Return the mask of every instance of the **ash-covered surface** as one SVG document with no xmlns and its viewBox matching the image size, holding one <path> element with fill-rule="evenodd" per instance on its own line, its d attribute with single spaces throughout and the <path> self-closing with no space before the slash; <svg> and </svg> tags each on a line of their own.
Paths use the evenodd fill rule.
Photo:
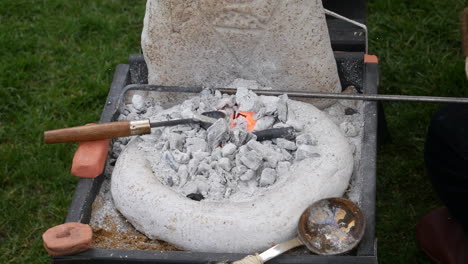
<svg viewBox="0 0 468 264">
<path fill-rule="evenodd" d="M 93 204 L 92 209 L 92 217 L 90 223 L 93 230 L 92 248 L 99 248 L 120 249 L 137 250 L 175 251 L 179 250 L 167 242 L 149 239 L 143 234 L 134 229 L 132 225 L 117 211 L 113 204 L 110 189 L 110 179 L 107 178 L 103 183 L 99 194 Z M 112 172 L 106 171 L 107 176 Z M 109 168 L 112 166 L 106 166 Z"/>
<path fill-rule="evenodd" d="M 303 133 L 304 124 L 292 118 L 288 119 L 287 96 L 257 96 L 254 92 L 241 87 L 235 95 L 228 95 L 217 92 L 213 94 L 207 90 L 195 97 L 171 108 L 158 112 L 159 106 L 147 106 L 138 94 L 133 97 L 133 104 L 128 106 L 119 119 L 127 120 L 129 115 L 136 113 L 157 113 L 151 116 L 151 121 L 162 121 L 185 118 L 191 118 L 196 114 L 216 110 L 220 110 L 226 113 L 227 118 L 222 118 L 206 129 L 198 124 L 188 124 L 154 129 L 152 134 L 143 136 L 139 147 L 146 152 L 154 173 L 162 183 L 185 196 L 193 194 L 202 195 L 205 200 L 217 200 L 228 199 L 232 201 L 238 201 L 262 194 L 267 188 L 285 179 L 291 164 L 312 157 L 321 157 L 316 148 L 317 142 L 311 134 Z M 253 127 L 253 132 L 282 127 L 291 127 L 295 130 L 296 138 L 292 141 L 282 138 L 257 142 L 255 134 L 246 131 L 249 126 Z M 249 118 L 244 116 L 248 114 L 253 115 L 255 125 L 249 124 Z M 121 149 L 126 140 L 119 140 Z M 231 120 L 231 116 L 237 117 Z"/>
<path fill-rule="evenodd" d="M 261 194 L 262 190 L 282 180 L 281 176 L 286 174 L 281 170 L 288 170 L 291 163 L 306 156 L 321 155 L 313 150 L 315 143 L 313 137 L 301 134 L 301 126 L 292 119 L 287 121 L 281 111 L 287 111 L 281 103 L 282 97 L 257 96 L 250 91 L 241 89 L 237 97 L 219 94 L 211 95 L 208 91 L 172 109 L 164 109 L 154 101 L 152 97 L 142 97 L 137 94 L 131 99 L 132 103 L 125 106 L 119 119 L 128 120 L 151 119 L 151 122 L 190 117 L 191 113 L 223 109 L 228 115 L 239 110 L 255 112 L 258 121 L 255 125 L 257 130 L 265 129 L 270 127 L 293 126 L 299 134 L 293 142 L 282 139 L 260 142 L 252 140 L 250 144 L 239 144 L 245 131 L 246 124 L 242 118 L 235 122 L 235 128 L 225 130 L 231 125 L 225 121 L 219 121 L 209 132 L 197 125 L 181 125 L 174 127 L 153 129 L 153 133 L 142 137 L 147 144 L 140 146 L 146 151 L 155 155 L 147 155 L 152 161 L 154 171 L 165 172 L 156 174 L 164 184 L 185 195 L 201 194 L 204 199 L 213 200 L 231 199 L 240 200 L 256 195 Z M 120 242 L 94 244 L 97 248 L 127 248 L 121 238 L 121 234 L 137 234 L 142 236 L 115 210 L 109 190 L 110 178 L 115 160 L 131 138 L 122 138 L 115 140 L 106 173 L 107 177 L 96 199 L 92 213 L 91 226 L 102 233 L 115 234 L 114 240 Z M 346 196 L 358 203 L 360 195 L 359 190 L 362 183 L 355 180 L 361 154 L 364 103 L 353 101 L 341 101 L 323 111 L 340 127 L 354 151 L 355 164 L 350 186 Z M 156 247 L 144 246 L 149 250 L 172 250 L 167 245 L 156 240 L 142 240 Z M 253 136 L 247 132 L 247 138 Z"/>
</svg>

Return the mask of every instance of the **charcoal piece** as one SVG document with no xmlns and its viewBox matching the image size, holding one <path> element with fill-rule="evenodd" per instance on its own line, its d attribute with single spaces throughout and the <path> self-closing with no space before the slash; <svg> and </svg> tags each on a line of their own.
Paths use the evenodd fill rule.
<svg viewBox="0 0 468 264">
<path fill-rule="evenodd" d="M 221 119 L 226 117 L 226 113 L 223 111 L 206 111 L 208 112 L 203 112 L 202 115 L 208 117 L 216 119 Z"/>
<path fill-rule="evenodd" d="M 253 92 L 244 87 L 240 87 L 237 89 L 236 96 L 236 102 L 239 107 L 239 111 L 248 112 L 257 112 L 260 108 L 262 103 L 258 100 L 258 96 Z"/>
<path fill-rule="evenodd" d="M 175 171 L 177 171 L 179 167 L 179 164 L 175 161 L 173 156 L 170 151 L 166 151 L 163 153 L 163 157 L 166 162 L 167 166 Z"/>
<path fill-rule="evenodd" d="M 193 158 L 195 159 L 191 159 L 188 164 L 188 171 L 190 175 L 195 175 L 197 173 L 199 164 L 200 162 L 200 160 Z"/>
<path fill-rule="evenodd" d="M 232 95 L 231 97 L 228 97 L 222 98 L 216 106 L 216 109 L 222 109 L 226 107 L 228 107 L 232 108 L 235 104 L 235 99 Z"/>
<path fill-rule="evenodd" d="M 182 152 L 176 149 L 177 150 L 172 151 L 172 155 L 173 155 L 175 161 L 181 164 L 188 164 L 188 163 L 190 160 L 190 155 L 187 153 Z"/>
<path fill-rule="evenodd" d="M 212 151 L 211 156 L 211 160 L 214 161 L 220 160 L 222 157 L 222 153 L 221 153 L 222 151 L 220 147 L 217 147 Z"/>
<path fill-rule="evenodd" d="M 214 149 L 225 141 L 226 141 L 229 136 L 229 128 L 227 122 L 223 119 L 218 119 L 216 122 L 207 129 L 207 142 L 208 146 L 210 149 Z"/>
<path fill-rule="evenodd" d="M 238 130 L 246 131 L 247 129 L 248 124 L 247 119 L 243 116 L 239 116 L 233 120 L 232 123 L 233 129 Z"/>
<path fill-rule="evenodd" d="M 225 157 L 232 155 L 236 150 L 237 148 L 235 144 L 231 143 L 229 143 L 225 144 L 222 148 L 222 156 Z"/>
<path fill-rule="evenodd" d="M 196 136 L 197 132 L 195 129 L 191 129 L 193 130 L 185 131 L 184 130 L 184 134 L 185 134 L 187 138 L 186 137 L 186 141 L 190 138 L 195 138 L 197 135 Z M 187 142 L 186 145 L 187 147 Z"/>
<path fill-rule="evenodd" d="M 182 187 L 187 183 L 188 178 L 188 174 L 189 174 L 187 165 L 182 165 L 179 167 L 178 174 L 177 172 L 179 179 L 179 186 Z"/>
<path fill-rule="evenodd" d="M 253 134 L 256 136 L 257 141 L 261 141 L 270 140 L 277 138 L 282 138 L 286 139 L 291 140 L 295 139 L 296 135 L 294 128 L 287 126 L 289 127 L 284 127 L 272 128 L 254 132 Z"/>
<path fill-rule="evenodd" d="M 252 150 L 247 152 L 243 155 L 240 156 L 240 161 L 247 167 L 253 170 L 257 170 L 260 166 L 262 163 L 262 156 L 258 153 L 256 151 Z"/>
<path fill-rule="evenodd" d="M 202 173 L 206 173 L 210 171 L 212 168 L 206 161 L 202 161 L 199 165 L 198 168 L 198 172 Z"/>
<path fill-rule="evenodd" d="M 199 151 L 203 152 L 207 151 L 207 143 L 204 139 L 196 137 L 194 138 L 187 138 L 186 141 L 186 150 L 193 153 Z"/>
<path fill-rule="evenodd" d="M 293 157 L 287 150 L 283 149 L 280 150 L 280 151 L 283 156 L 283 160 L 288 161 L 292 160 L 293 158 Z"/>
<path fill-rule="evenodd" d="M 198 151 L 196 151 L 192 153 L 193 158 L 199 161 L 201 161 L 210 156 L 210 153 L 206 152 Z"/>
<path fill-rule="evenodd" d="M 281 138 L 277 138 L 276 141 L 276 145 L 281 148 L 284 149 L 292 151 L 296 150 L 297 148 L 296 144 L 294 142 Z"/>
<path fill-rule="evenodd" d="M 207 134 L 206 130 L 202 129 L 200 129 L 197 133 L 197 138 L 201 139 L 205 139 Z"/>
<path fill-rule="evenodd" d="M 133 94 L 132 101 L 131 99 L 133 107 L 139 112 L 146 110 L 146 106 L 144 98 L 142 96 L 135 94 L 134 96 Z"/>
<path fill-rule="evenodd" d="M 224 157 L 218 160 L 218 166 L 222 168 L 223 169 L 228 172 L 230 171 L 232 167 L 231 162 L 228 158 Z"/>
<path fill-rule="evenodd" d="M 258 120 L 266 116 L 266 109 L 267 108 L 263 107 L 257 111 L 254 116 L 254 120 Z"/>
<path fill-rule="evenodd" d="M 265 168 L 262 172 L 260 178 L 259 184 L 261 187 L 265 187 L 271 185 L 276 181 L 277 175 L 276 170 L 275 170 L 271 168 Z"/>
<path fill-rule="evenodd" d="M 184 132 L 191 131 L 193 130 L 195 126 L 199 126 L 199 124 L 183 124 L 175 126 L 172 129 L 173 132 Z M 184 136 L 183 134 L 182 136 Z"/>
<path fill-rule="evenodd" d="M 169 114 L 169 119 L 181 119 L 182 117 L 182 115 L 180 111 L 174 111 Z"/>
<path fill-rule="evenodd" d="M 247 172 L 248 168 L 245 166 L 241 164 L 238 164 L 240 165 L 236 165 L 233 169 L 233 173 L 237 176 L 240 177 L 242 175 Z"/>
<path fill-rule="evenodd" d="M 169 136 L 168 141 L 169 139 L 169 145 L 172 150 L 178 149 L 178 150 L 182 151 L 185 141 L 185 135 L 174 133 L 170 133 Z"/>
<path fill-rule="evenodd" d="M 283 159 L 283 155 L 264 145 L 256 141 L 252 140 L 247 143 L 248 147 L 259 154 L 262 158 L 274 164 Z"/>
<path fill-rule="evenodd" d="M 216 179 L 222 186 L 226 185 L 227 181 L 226 173 L 225 172 L 222 168 L 218 167 L 214 169 L 216 170 L 211 171 L 209 177 L 212 178 Z"/>
<path fill-rule="evenodd" d="M 268 129 L 272 127 L 275 121 L 275 118 L 271 116 L 267 116 L 263 117 L 258 120 L 257 121 L 253 130 L 254 131 L 260 131 Z"/>
<path fill-rule="evenodd" d="M 251 133 L 244 130 L 238 129 L 234 129 L 236 130 L 231 131 L 230 137 L 230 141 L 238 147 L 240 147 L 250 140 L 254 139 L 257 137 L 255 135 Z"/>
<path fill-rule="evenodd" d="M 300 145 L 296 151 L 295 155 L 295 159 L 296 161 L 300 161 L 305 159 L 312 158 L 320 157 L 320 155 L 317 151 L 316 147 L 309 145 Z"/>
<path fill-rule="evenodd" d="M 277 109 L 279 98 L 275 96 L 262 96 L 264 95 L 260 96 L 260 100 L 262 101 L 264 106 L 263 109 L 265 109 L 264 115 L 271 115 L 275 114 L 276 111 L 277 113 Z"/>
<path fill-rule="evenodd" d="M 200 201 L 206 198 L 201 194 L 199 193 L 191 193 L 186 196 L 186 197 L 195 201 Z"/>
<path fill-rule="evenodd" d="M 262 166 L 261 168 L 270 168 L 275 169 L 277 165 L 277 163 L 265 161 Z"/>
<path fill-rule="evenodd" d="M 345 109 L 345 115 L 353 115 L 358 113 L 355 109 L 348 107 Z"/>
<path fill-rule="evenodd" d="M 277 122 L 279 123 L 275 123 L 273 126 L 273 128 L 281 128 L 288 127 L 290 126 L 286 124 L 281 122 Z"/>
<path fill-rule="evenodd" d="M 256 174 L 256 172 L 250 169 L 248 170 L 239 177 L 240 180 L 243 181 L 249 181 L 254 178 Z"/>
<path fill-rule="evenodd" d="M 280 96 L 277 104 L 277 109 L 278 119 L 282 122 L 287 122 L 288 112 L 288 108 L 287 104 L 288 96 L 285 94 L 284 94 Z"/>
<path fill-rule="evenodd" d="M 211 168 L 217 168 L 215 167 L 219 164 L 218 163 L 217 161 L 213 161 L 209 164 Z"/>
</svg>

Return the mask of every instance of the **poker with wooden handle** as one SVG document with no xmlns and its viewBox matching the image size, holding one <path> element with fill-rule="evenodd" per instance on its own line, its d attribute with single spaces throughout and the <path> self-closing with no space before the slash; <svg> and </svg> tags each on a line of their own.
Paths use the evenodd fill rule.
<svg viewBox="0 0 468 264">
<path fill-rule="evenodd" d="M 157 122 L 150 122 L 150 120 L 124 121 L 120 121 L 96 124 L 92 124 L 81 126 L 45 131 L 44 134 L 44 140 L 47 144 L 71 142 L 93 141 L 98 140 L 147 134 L 151 133 L 151 128 L 157 127 L 172 126 L 184 124 L 191 124 L 198 123 L 204 126 L 209 126 L 215 122 L 218 118 L 223 118 L 226 114 L 216 111 L 199 114 L 194 114 L 194 118 L 183 119 L 179 119 Z"/>
</svg>

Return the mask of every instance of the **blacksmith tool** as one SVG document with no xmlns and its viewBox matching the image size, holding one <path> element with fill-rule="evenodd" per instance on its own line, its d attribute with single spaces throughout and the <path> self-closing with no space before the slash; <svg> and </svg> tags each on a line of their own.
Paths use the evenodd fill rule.
<svg viewBox="0 0 468 264">
<path fill-rule="evenodd" d="M 184 124 L 193 124 L 197 123 L 206 129 L 219 119 L 226 117 L 225 113 L 218 111 L 205 112 L 200 115 L 195 113 L 193 118 L 185 119 L 180 119 L 157 122 L 150 122 L 150 120 L 126 121 L 119 121 L 67 128 L 45 131 L 44 136 L 45 143 L 49 144 L 71 142 L 77 142 L 90 141 L 138 135 L 151 134 L 151 128 L 159 127 L 172 126 Z M 292 141 L 295 137 L 295 132 L 293 127 L 283 127 L 281 128 L 275 128 L 252 132 L 256 136 L 258 141 L 270 140 L 277 138 L 284 138 Z"/>
<path fill-rule="evenodd" d="M 446 97 L 424 96 L 395 95 L 375 94 L 353 94 L 312 92 L 300 91 L 278 90 L 253 90 L 257 95 L 276 96 L 286 94 L 290 97 L 307 98 L 318 98 L 331 99 L 352 100 L 375 101 L 399 101 L 416 102 L 439 103 L 468 103 L 468 98 L 454 97 Z M 235 94 L 237 91 L 237 89 L 231 88 L 215 88 L 223 93 L 231 94 Z"/>
<path fill-rule="evenodd" d="M 47 144 L 71 142 L 93 141 L 98 140 L 147 134 L 151 133 L 151 128 L 160 127 L 173 126 L 185 124 L 199 124 L 203 127 L 209 127 L 218 119 L 226 116 L 222 111 L 212 111 L 200 114 L 196 113 L 193 114 L 193 118 L 183 119 L 179 119 L 157 122 L 150 122 L 150 120 L 146 120 L 128 121 L 129 120 L 104 123 L 52 130 L 44 132 L 44 139 Z"/>
</svg>

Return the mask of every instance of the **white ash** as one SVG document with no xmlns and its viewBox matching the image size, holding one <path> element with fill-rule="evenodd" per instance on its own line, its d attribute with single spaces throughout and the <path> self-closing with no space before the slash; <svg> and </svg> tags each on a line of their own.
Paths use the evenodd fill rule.
<svg viewBox="0 0 468 264">
<path fill-rule="evenodd" d="M 149 118 L 152 122 L 191 117 L 196 113 L 219 110 L 226 112 L 227 118 L 218 120 L 206 130 L 198 124 L 181 125 L 154 129 L 152 134 L 141 136 L 140 148 L 147 152 L 147 158 L 152 166 L 153 171 L 160 181 L 182 195 L 186 196 L 192 193 L 201 193 L 206 200 L 220 200 L 224 199 L 241 200 L 260 193 L 274 185 L 281 177 L 286 176 L 292 163 L 310 158 L 317 158 L 321 154 L 312 146 L 318 143 L 313 140 L 313 135 L 300 133 L 305 125 L 288 115 L 287 96 L 259 96 L 245 87 L 240 87 L 235 95 L 222 94 L 218 92 L 213 94 L 208 89 L 194 97 L 168 109 L 162 110 L 160 106 L 142 103 L 145 99 L 135 94 L 132 99 L 132 103 L 126 106 L 118 120 L 125 120 L 130 116 L 135 120 Z M 245 131 L 247 119 L 241 117 L 235 120 L 234 127 L 230 128 L 230 115 L 240 112 L 255 112 L 256 123 L 253 132 L 278 127 L 294 127 L 297 134 L 297 140 L 292 141 L 281 138 L 259 142 L 253 133 Z M 116 140 L 116 150 L 120 153 L 127 140 Z M 151 117 L 146 113 L 152 113 Z"/>
<path fill-rule="evenodd" d="M 261 170 L 275 166 L 275 161 L 268 162 L 262 155 L 252 152 L 244 145 L 255 136 L 245 131 L 245 126 L 239 125 L 229 131 L 229 139 L 221 147 L 221 157 L 227 157 L 230 161 L 229 165 L 223 160 L 220 167 L 219 160 L 211 156 L 213 151 L 218 154 L 218 148 L 211 149 L 206 140 L 207 131 L 196 125 L 182 125 L 176 127 L 153 129 L 151 135 L 142 137 L 147 141 L 152 141 L 156 149 L 171 152 L 172 156 L 166 155 L 173 168 L 178 168 L 174 176 L 166 176 L 173 181 L 161 178 L 164 183 L 173 184 L 173 188 L 185 195 L 191 190 L 197 192 L 205 187 L 205 183 L 216 179 L 224 184 L 221 189 L 229 190 L 226 197 L 219 196 L 220 190 L 216 191 L 218 199 L 228 198 L 233 195 L 240 198 L 266 187 L 260 187 Z M 284 161 L 278 162 L 275 167 L 278 177 L 286 174 L 290 164 L 302 159 L 318 157 L 321 153 L 315 153 L 312 147 L 300 147 L 300 145 L 316 146 L 318 143 L 311 134 L 301 132 L 305 124 L 297 121 L 291 117 L 284 122 L 279 121 L 279 115 L 287 116 L 287 104 L 281 104 L 288 97 L 284 95 L 279 97 L 267 96 L 254 96 L 241 87 L 239 92 L 249 95 L 245 101 L 239 100 L 239 104 L 245 102 L 250 105 L 252 97 L 257 101 L 255 119 L 261 120 L 265 117 L 274 117 L 275 123 L 270 127 L 293 127 L 298 133 L 294 142 L 283 139 L 276 139 L 271 142 L 273 150 L 281 154 Z M 161 121 L 177 118 L 189 118 L 193 112 L 201 113 L 205 111 L 224 110 L 229 116 L 236 108 L 237 96 L 217 93 L 213 95 L 207 89 L 198 96 L 185 101 L 174 108 L 164 110 L 150 98 L 136 97 L 137 103 L 143 98 L 145 102 L 145 111 L 138 110 L 131 104 L 126 105 L 118 119 L 123 120 L 131 120 L 148 119 Z M 333 122 L 339 126 L 348 140 L 353 151 L 355 162 L 350 186 L 346 196 L 356 202 L 360 201 L 361 178 L 356 176 L 360 165 L 362 137 L 364 123 L 363 118 L 363 111 L 365 103 L 358 101 L 345 101 L 338 102 L 323 110 Z M 115 141 L 111 156 L 113 163 L 128 142 L 130 138 L 121 138 Z M 182 151 L 178 148 L 177 141 L 181 136 L 167 136 L 171 133 L 186 136 Z M 254 85 L 237 81 L 245 87 L 257 89 Z M 168 138 L 174 141 L 176 149 L 171 148 Z M 205 193 L 207 199 L 213 199 L 209 193 Z M 200 182 L 203 188 L 199 188 L 195 182 Z M 203 179 L 195 176 L 200 173 L 203 175 Z M 357 92 L 347 89 L 346 93 Z M 230 165 L 232 166 L 230 171 L 225 171 Z M 174 109 L 184 109 L 178 112 Z M 176 165 L 170 162 L 175 161 Z"/>
<path fill-rule="evenodd" d="M 354 161 L 353 173 L 351 178 L 350 185 L 346 194 L 349 199 L 359 204 L 361 200 L 361 191 L 366 183 L 361 179 L 364 177 L 358 177 L 358 172 L 360 168 L 361 152 L 361 148 L 363 139 L 364 123 L 364 110 L 366 102 L 355 100 L 342 100 L 323 110 L 334 123 L 340 128 L 347 139 L 353 151 Z M 349 87 L 342 93 L 350 94 L 358 92 L 354 87 Z M 306 136 L 301 136 L 296 138 L 296 143 L 301 144 Z M 317 145 L 312 142 L 307 142 L 311 145 Z"/>
<path fill-rule="evenodd" d="M 132 98 L 132 104 L 135 109 L 139 111 L 143 111 L 146 110 L 146 107 L 144 99 L 141 95 L 134 95 Z"/>
<path fill-rule="evenodd" d="M 271 125 L 271 121 L 262 129 L 293 126 L 297 133 L 295 141 L 289 141 L 283 138 L 258 144 L 253 134 L 245 131 L 245 126 L 238 125 L 233 129 L 226 129 L 226 122 L 218 121 L 218 126 L 213 127 L 208 141 L 208 132 L 198 125 L 183 125 L 154 129 L 151 135 L 142 136 L 148 146 L 141 146 L 149 153 L 158 151 L 164 155 L 148 155 L 153 165 L 153 170 L 161 172 L 157 174 L 161 181 L 183 195 L 200 192 L 207 200 L 234 199 L 241 199 L 272 186 L 266 180 L 260 181 L 264 169 L 275 169 L 277 177 L 286 175 L 292 163 L 305 159 L 321 157 L 312 147 L 318 144 L 313 135 L 301 132 L 305 124 L 290 118 L 281 123 L 279 115 L 287 116 L 286 94 L 278 97 L 268 96 L 258 96 L 245 88 L 238 88 L 243 99 L 238 100 L 235 95 L 213 94 L 206 90 L 199 95 L 165 111 L 151 100 L 145 99 L 145 111 L 138 110 L 133 104 L 127 104 L 118 120 L 136 120 L 149 118 L 153 121 L 160 121 L 178 118 L 189 118 L 193 112 L 201 113 L 206 111 L 223 110 L 229 115 L 240 109 L 237 103 L 248 105 L 242 109 L 257 110 L 255 117 L 258 122 L 266 118 L 275 120 Z M 323 110 L 340 128 L 353 149 L 355 164 L 350 187 L 347 193 L 348 198 L 356 202 L 360 201 L 360 191 L 362 183 L 357 176 L 361 155 L 364 103 L 353 101 L 341 101 Z M 121 138 L 115 141 L 112 156 L 114 160 L 128 142 L 128 138 Z M 139 102 L 144 98 L 135 97 L 131 100 Z M 257 103 L 254 107 L 251 103 L 252 98 Z M 247 143 L 252 140 L 257 143 Z"/>
<path fill-rule="evenodd" d="M 112 219 L 112 225 L 116 227 L 119 232 L 126 233 L 136 232 L 132 225 L 128 223 L 126 219 L 117 212 L 109 189 L 113 165 L 121 152 L 132 137 L 115 139 L 105 172 L 106 177 L 94 203 L 90 223 L 93 228 L 102 228 L 106 230 L 113 230 L 103 218 Z M 352 178 L 346 196 L 355 202 L 359 202 L 363 183 L 357 173 L 361 156 L 361 144 L 363 132 L 363 114 L 365 103 L 357 101 L 341 101 L 323 111 L 340 127 L 342 123 L 351 123 L 359 133 L 355 136 L 346 136 L 354 151 L 354 166 Z M 191 130 L 184 132 L 187 136 L 185 146 L 192 154 L 188 164 L 180 165 L 177 175 L 179 179 L 179 185 L 186 185 L 190 175 L 194 175 L 199 167 L 199 163 L 211 154 L 207 152 L 207 142 L 202 138 L 203 132 Z M 174 97 L 169 97 L 151 94 L 145 97 L 146 114 L 136 109 L 129 103 L 121 112 L 119 120 L 134 120 L 150 118 L 155 121 L 152 117 L 157 113 L 161 113 L 165 110 L 158 103 L 167 108 L 167 102 Z M 235 164 L 230 173 L 240 180 L 239 184 L 246 190 L 250 189 L 251 194 L 266 188 L 259 188 L 253 179 L 258 179 L 259 174 L 243 165 L 239 160 L 235 158 Z M 249 150 L 244 144 L 248 141 L 251 134 L 241 130 L 234 130 L 231 135 L 230 142 L 222 147 L 221 152 L 223 157 L 235 156 L 241 149 L 245 152 Z M 295 139 L 296 148 L 300 145 L 310 145 L 314 146 L 318 144 L 312 134 L 300 134 Z M 223 95 L 215 109 L 220 109 L 233 107 L 235 103 L 235 97 Z M 282 161 L 277 164 L 277 175 L 287 175 L 292 164 L 290 161 Z M 199 105 L 203 103 L 199 96 L 184 102 L 185 108 L 191 111 L 196 110 Z M 263 111 L 262 115 L 270 115 L 276 111 L 276 104 L 268 103 L 256 113 Z M 154 142 L 154 147 L 169 148 L 167 141 L 159 140 Z M 164 128 L 152 129 L 152 136 L 161 138 Z M 259 96 L 265 102 L 269 101 L 278 102 L 279 97 Z M 227 186 L 223 195 L 228 198 L 234 190 Z M 278 144 L 278 139 L 272 141 L 285 152 L 283 143 Z M 272 127 L 285 127 L 290 125 L 279 122 Z M 185 118 L 187 113 L 192 113 L 187 111 L 180 114 Z M 180 104 L 180 100 L 168 106 Z M 167 116 L 159 120 L 167 120 L 171 116 Z M 143 138 L 149 140 L 148 135 Z M 291 156 L 290 151 L 285 151 Z M 224 99 L 224 105 L 220 105 Z M 193 137 L 194 134 L 201 137 Z M 198 191 L 194 188 L 193 192 Z"/>
</svg>

